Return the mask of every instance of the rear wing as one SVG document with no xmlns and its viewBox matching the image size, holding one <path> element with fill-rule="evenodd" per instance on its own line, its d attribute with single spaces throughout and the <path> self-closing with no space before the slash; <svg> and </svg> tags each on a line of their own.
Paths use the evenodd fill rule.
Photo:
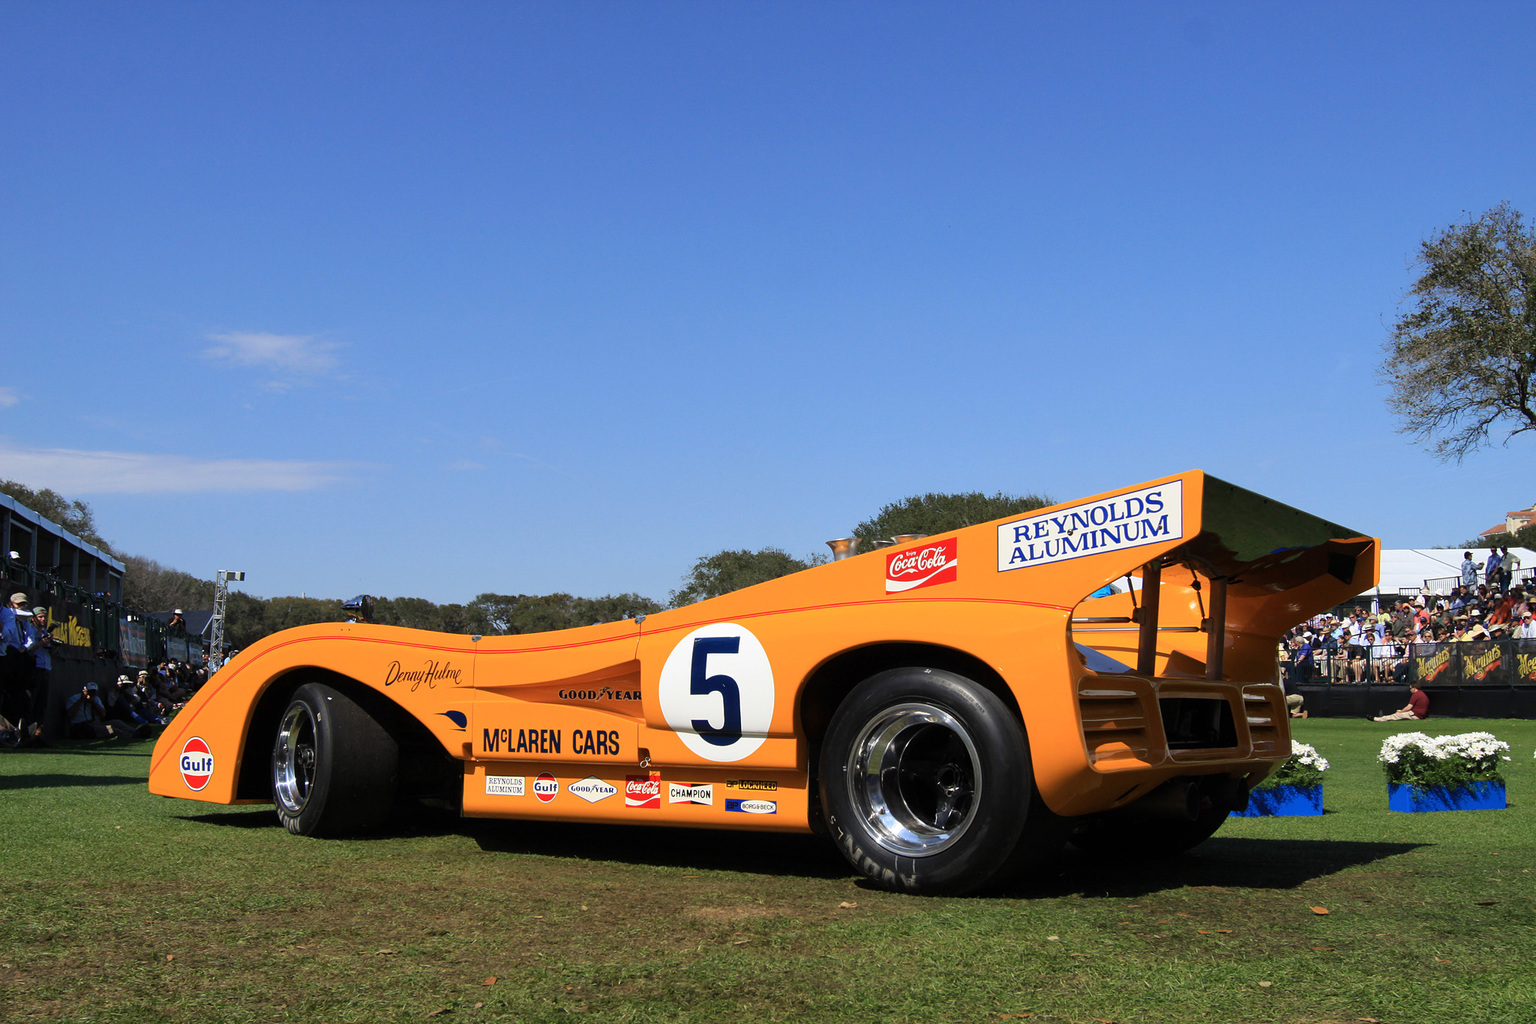
<svg viewBox="0 0 1536 1024">
<path fill-rule="evenodd" d="M 999 523 L 998 572 L 1006 576 L 1012 568 L 1040 568 L 1029 574 L 1074 605 L 1071 639 L 1110 660 L 1092 659 L 1095 671 L 1131 671 L 1148 676 L 1266 681 L 1275 678 L 1275 645 L 1288 628 L 1375 585 L 1379 572 L 1379 542 L 1374 538 L 1197 471 Z M 1109 585 L 1120 592 L 1094 598 Z"/>
</svg>

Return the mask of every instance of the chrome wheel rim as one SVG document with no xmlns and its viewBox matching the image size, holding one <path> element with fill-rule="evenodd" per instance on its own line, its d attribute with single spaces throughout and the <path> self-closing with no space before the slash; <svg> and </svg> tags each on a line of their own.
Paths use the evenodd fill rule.
<svg viewBox="0 0 1536 1024">
<path fill-rule="evenodd" d="M 864 726 L 851 748 L 846 768 L 851 799 L 874 841 L 891 852 L 912 857 L 932 856 L 955 844 L 970 825 L 982 791 L 980 760 L 969 734 L 954 716 L 940 707 L 916 702 L 896 705 L 881 711 Z"/>
<path fill-rule="evenodd" d="M 303 703 L 295 703 L 286 712 L 280 725 L 274 750 L 273 772 L 275 798 L 282 809 L 291 814 L 298 814 L 304 809 L 310 794 L 315 773 L 317 753 L 315 720 L 311 709 Z"/>
</svg>

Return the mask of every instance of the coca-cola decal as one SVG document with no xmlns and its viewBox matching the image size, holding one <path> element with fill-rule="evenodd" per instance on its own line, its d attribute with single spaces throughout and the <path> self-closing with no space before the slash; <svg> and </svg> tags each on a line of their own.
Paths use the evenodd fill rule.
<svg viewBox="0 0 1536 1024">
<path fill-rule="evenodd" d="M 651 772 L 646 775 L 626 775 L 625 796 L 625 806 L 631 808 L 659 809 L 661 805 L 661 790 L 660 773 Z"/>
<path fill-rule="evenodd" d="M 928 586 L 956 581 L 958 571 L 958 537 L 935 541 L 925 541 L 919 546 L 905 548 L 888 554 L 885 593 L 900 593 Z"/>
</svg>

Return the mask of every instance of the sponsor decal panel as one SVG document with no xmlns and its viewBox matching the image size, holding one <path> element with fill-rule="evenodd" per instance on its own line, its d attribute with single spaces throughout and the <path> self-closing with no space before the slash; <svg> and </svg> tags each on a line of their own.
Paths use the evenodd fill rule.
<svg viewBox="0 0 1536 1024">
<path fill-rule="evenodd" d="M 595 803 L 612 796 L 618 792 L 617 787 L 592 775 L 584 779 L 567 785 L 567 790 L 574 795 L 590 803 Z"/>
<path fill-rule="evenodd" d="M 660 773 L 652 771 L 646 775 L 626 775 L 625 802 L 627 808 L 648 809 L 659 809 L 661 804 L 660 796 L 661 790 Z"/>
<path fill-rule="evenodd" d="M 726 785 L 729 788 L 747 791 L 774 792 L 778 790 L 778 782 L 769 780 L 737 779 L 735 780 L 727 780 Z"/>
<path fill-rule="evenodd" d="M 554 800 L 559 791 L 559 783 L 551 773 L 543 772 L 536 777 L 533 788 L 535 797 L 541 802 L 548 803 Z"/>
<path fill-rule="evenodd" d="M 760 799 L 748 799 L 726 798 L 725 803 L 725 811 L 758 815 L 776 815 L 777 802 Z"/>
<path fill-rule="evenodd" d="M 1026 568 L 1183 538 L 1182 479 L 1052 511 L 1031 515 L 997 527 L 998 572 Z"/>
<path fill-rule="evenodd" d="M 668 804 L 690 804 L 708 806 L 713 806 L 713 784 L 668 783 Z"/>
<path fill-rule="evenodd" d="M 488 774 L 485 778 L 485 795 L 496 795 L 521 797 L 525 795 L 526 777 L 522 776 L 501 776 Z"/>
<path fill-rule="evenodd" d="M 920 546 L 906 548 L 886 555 L 887 567 L 885 585 L 885 593 L 900 593 L 944 583 L 953 582 L 958 578 L 958 537 L 952 537 L 941 541 L 926 541 Z"/>
<path fill-rule="evenodd" d="M 572 701 L 639 701 L 643 698 L 640 690 L 618 689 L 606 687 L 588 689 L 562 689 L 558 691 L 559 700 Z"/>
<path fill-rule="evenodd" d="M 1419 683 L 1433 682 L 1447 670 L 1450 665 L 1452 652 L 1448 646 L 1430 655 L 1415 657 L 1416 678 Z"/>
<path fill-rule="evenodd" d="M 188 788 L 194 791 L 202 791 L 211 779 L 214 769 L 214 758 L 208 745 L 203 738 L 195 736 L 188 739 L 184 745 L 180 755 L 179 764 L 181 775 Z"/>
</svg>

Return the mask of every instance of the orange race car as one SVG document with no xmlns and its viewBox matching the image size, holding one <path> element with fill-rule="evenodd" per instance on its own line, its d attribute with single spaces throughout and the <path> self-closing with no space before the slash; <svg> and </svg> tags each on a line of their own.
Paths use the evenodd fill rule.
<svg viewBox="0 0 1536 1024">
<path fill-rule="evenodd" d="M 1130 488 L 847 558 L 680 609 L 567 631 L 503 637 L 452 635 L 353 622 L 284 630 L 251 646 L 219 670 L 165 730 L 154 751 L 149 787 L 156 794 L 228 804 L 274 802 L 283 825 L 299 835 L 347 835 L 382 824 L 402 797 L 447 797 L 468 816 L 828 833 L 855 867 L 883 887 L 922 893 L 962 893 L 1011 875 L 1070 841 L 1081 848 L 1145 856 L 1177 852 L 1208 838 L 1255 784 L 1290 755 L 1290 732 L 1275 649 L 1284 629 L 1375 585 L 1378 541 L 1194 470 Z"/>
</svg>

